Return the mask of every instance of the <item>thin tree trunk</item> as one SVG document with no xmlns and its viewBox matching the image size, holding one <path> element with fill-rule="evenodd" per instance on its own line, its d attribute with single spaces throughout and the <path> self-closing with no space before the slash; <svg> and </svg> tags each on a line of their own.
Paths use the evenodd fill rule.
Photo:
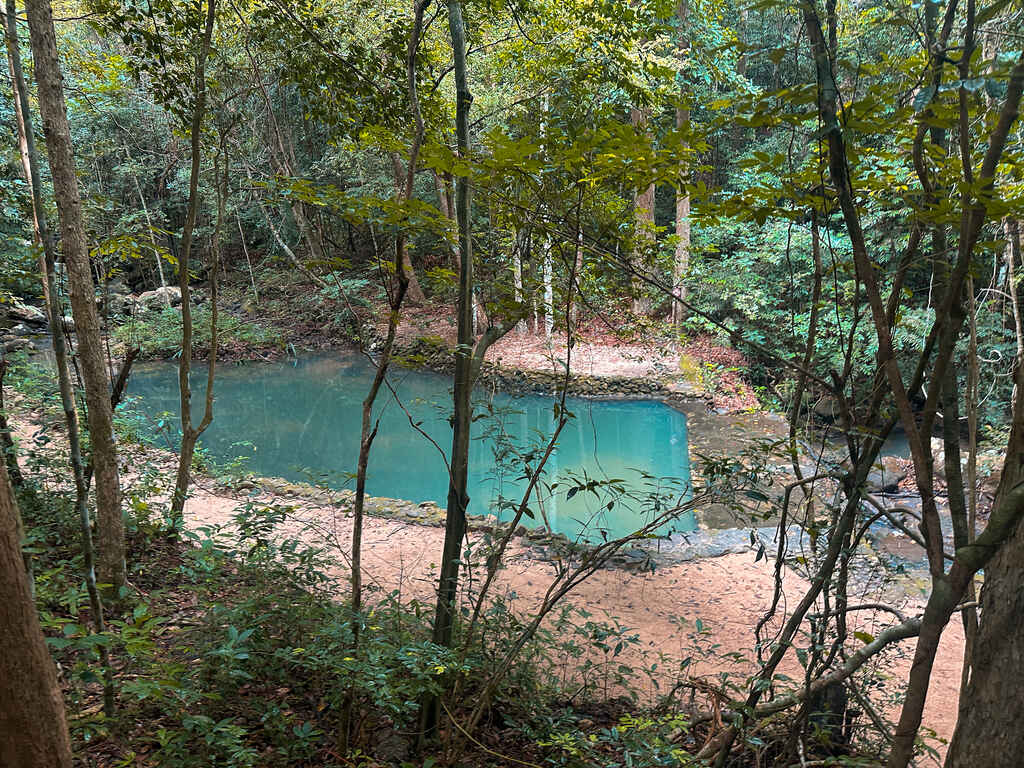
<svg viewBox="0 0 1024 768">
<path fill-rule="evenodd" d="M 432 640 L 437 645 L 448 648 L 452 646 L 456 601 L 462 546 L 466 531 L 467 490 L 471 417 L 473 326 L 473 259 L 470 210 L 471 190 L 469 176 L 459 175 L 456 180 L 456 209 L 461 267 L 458 287 L 457 320 L 458 347 L 455 352 L 453 411 L 453 432 L 444 544 L 441 560 Z M 469 111 L 472 99 L 468 83 L 465 30 L 461 0 L 448 0 L 449 27 L 453 50 L 457 99 L 456 126 L 458 153 L 465 159 L 469 153 Z M 439 702 L 437 697 L 429 697 L 423 712 L 423 731 L 430 734 L 436 729 Z"/>
<path fill-rule="evenodd" d="M 1006 546 L 1024 511 L 1024 427 L 1024 412 L 1019 401 L 1015 405 L 1005 469 L 989 523 L 973 544 L 958 549 L 949 571 L 945 572 L 941 529 L 934 497 L 930 453 L 925 451 L 925 436 L 929 435 L 962 321 L 962 290 L 977 240 L 986 219 L 986 207 L 974 190 L 993 191 L 995 174 L 1009 134 L 1017 119 L 1024 79 L 1024 57 L 1018 58 L 1011 71 L 1003 106 L 989 136 L 981 167 L 975 179 L 970 150 L 966 88 L 960 87 L 960 135 L 963 178 L 957 257 L 934 329 L 939 341 L 932 366 L 931 387 L 919 416 L 914 412 L 892 348 L 890 316 L 881 300 L 873 263 L 869 255 L 849 173 L 845 137 L 837 116 L 838 93 L 830 56 L 835 52 L 834 39 L 827 45 L 814 5 L 805 2 L 803 13 L 816 69 L 819 115 L 828 147 L 829 174 L 849 234 L 856 270 L 868 298 L 878 343 L 878 367 L 884 371 L 909 441 L 922 502 L 922 529 L 932 580 L 932 590 L 925 609 L 906 693 L 887 763 L 889 768 L 905 768 L 911 760 L 941 633 L 977 571 L 987 566 L 996 553 L 1014 546 Z M 974 5 L 969 1 L 960 75 L 963 83 L 973 47 Z M 1000 670 L 1005 679 L 1013 679 L 1018 667 Z M 980 634 L 975 656 L 984 656 Z M 830 14 L 830 38 L 834 38 L 834 16 Z"/>
<path fill-rule="evenodd" d="M 124 523 L 122 514 L 117 452 L 113 431 L 109 376 L 106 364 L 82 215 L 82 210 L 55 38 L 50 0 L 29 0 L 27 6 L 40 108 L 61 228 L 62 250 L 68 273 L 70 299 L 79 346 L 79 355 L 88 411 L 92 462 L 95 469 L 100 550 L 98 561 L 100 580 L 112 585 L 115 594 L 127 584 Z M 58 336 L 60 326 L 53 326 L 53 336 Z"/>
<path fill-rule="evenodd" d="M 149 237 L 158 273 L 161 288 L 166 288 L 166 280 L 162 265 L 162 261 L 159 250 L 156 243 L 154 230 L 147 203 L 137 176 L 133 170 L 132 177 L 134 184 L 147 224 Z M 167 307 L 171 307 L 171 298 L 168 292 L 163 291 L 163 296 Z M 127 144 L 125 144 L 125 155 L 129 162 L 133 162 L 128 149 Z"/>
<path fill-rule="evenodd" d="M 523 288 L 523 266 L 521 232 L 515 231 L 513 239 L 513 267 L 514 299 L 517 305 L 521 305 L 524 299 Z M 516 325 L 515 331 L 519 335 L 524 335 L 527 331 L 527 325 L 525 320 L 520 320 Z"/>
<path fill-rule="evenodd" d="M 543 250 L 543 275 L 544 297 L 544 329 L 546 338 L 550 339 L 552 335 L 554 323 L 554 308 L 552 274 L 552 259 L 550 246 L 550 242 L 545 242 L 545 246 Z"/>
<path fill-rule="evenodd" d="M 976 537 L 978 492 L 977 475 L 979 370 L 977 338 L 977 322 L 973 278 L 968 278 L 968 315 L 969 319 L 968 366 L 966 401 L 968 427 L 967 504 L 967 525 L 966 536 L 968 544 L 973 544 Z M 971 677 L 971 665 L 979 624 L 977 606 L 963 608 L 962 615 L 965 634 L 964 658 L 961 676 L 959 717 L 963 717 L 967 699 L 966 693 Z M 975 603 L 977 598 L 975 579 L 972 578 L 965 594 L 965 603 Z"/>
<path fill-rule="evenodd" d="M 32 183 L 27 135 L 31 127 L 31 119 L 23 110 L 17 83 L 25 83 L 20 62 L 19 40 L 17 31 L 16 8 L 13 2 L 6 2 L 6 20 L 5 28 L 7 43 L 7 55 L 10 77 L 14 91 L 13 98 L 18 137 L 19 151 L 24 179 L 31 196 L 32 193 Z M 33 206 L 33 227 L 34 243 L 39 250 L 39 265 L 41 274 L 45 271 L 44 258 L 38 224 Z M 44 298 L 48 299 L 48 285 L 44 279 L 43 284 Z M 17 481 L 12 475 L 12 483 Z"/>
<path fill-rule="evenodd" d="M 672 290 L 674 299 L 672 303 L 671 314 L 673 325 L 678 333 L 685 318 L 685 309 L 682 302 L 686 299 L 686 288 L 684 280 L 689 268 L 691 242 L 690 197 L 685 188 L 681 186 L 676 190 L 675 213 L 675 232 L 677 239 L 675 249 L 673 265 Z M 689 39 L 684 33 L 684 26 L 688 23 L 689 9 L 689 0 L 681 0 L 678 7 L 678 18 L 680 25 L 679 49 L 681 59 L 685 59 L 689 48 Z M 688 125 L 690 118 L 689 109 L 679 107 L 676 111 L 676 129 L 681 130 Z"/>
<path fill-rule="evenodd" d="M 401 232 L 396 238 L 396 247 L 400 247 L 399 256 L 402 271 L 408 281 L 407 297 L 413 304 L 422 304 L 425 300 L 425 296 L 420 286 L 408 252 L 407 239 Z M 398 154 L 396 151 L 392 156 L 392 163 L 395 191 L 399 200 L 404 200 L 405 184 L 407 173 Z M 415 167 L 410 163 L 409 173 L 415 173 Z"/>
<path fill-rule="evenodd" d="M 639 275 L 648 272 L 646 248 L 652 244 L 654 222 L 655 186 L 653 183 L 634 193 L 634 216 L 636 230 L 634 240 L 634 252 L 632 258 L 632 266 L 634 273 L 631 277 L 633 297 L 632 302 L 632 312 L 637 315 L 648 315 L 651 310 L 651 301 L 645 294 L 645 284 Z M 631 122 L 636 129 L 646 131 L 649 118 L 646 110 L 634 108 L 631 111 Z"/>
<path fill-rule="evenodd" d="M 55 367 L 68 436 L 69 457 L 76 494 L 75 505 L 80 527 L 86 584 L 95 631 L 101 635 L 106 631 L 103 606 L 97 583 L 96 563 L 88 504 L 88 485 L 81 451 L 80 428 L 76 406 L 65 337 L 61 327 L 63 319 L 57 300 L 55 269 L 56 246 L 48 221 L 42 197 L 38 158 L 33 135 L 25 134 L 35 219 L 43 249 L 42 281 L 49 287 L 46 294 L 50 299 L 46 304 L 53 343 Z M 98 649 L 104 676 L 104 708 L 108 717 L 114 715 L 114 693 L 109 653 L 105 645 L 100 645 Z M 14 88 L 27 116 L 29 112 L 27 92 L 20 64 L 20 53 L 16 38 L 9 43 L 15 73 Z M 13 17 L 13 0 L 7 0 L 8 13 Z M 109 394 L 106 403 L 110 407 Z"/>
<path fill-rule="evenodd" d="M 357 461 L 356 486 L 352 509 L 353 513 L 351 557 L 351 600 L 353 647 L 353 656 L 359 652 L 362 618 L 362 568 L 361 551 L 364 516 L 366 482 L 370 452 L 378 430 L 379 422 L 372 422 L 372 409 L 386 377 L 391 360 L 400 319 L 400 311 L 411 285 L 410 274 L 403 267 L 407 258 L 405 231 L 400 229 L 395 240 L 394 265 L 398 287 L 390 297 L 390 309 L 386 339 L 377 361 L 374 379 L 362 403 L 361 418 L 360 448 Z M 410 162 L 401 181 L 396 178 L 396 196 L 399 201 L 407 201 L 412 198 L 416 163 L 425 132 L 417 90 L 416 61 L 423 25 L 423 16 L 429 0 L 417 0 L 414 9 L 414 16 L 406 62 L 408 95 L 416 129 L 410 149 Z M 347 752 L 354 705 L 354 693 L 349 691 L 342 708 L 342 750 Z"/>
<path fill-rule="evenodd" d="M 23 484 L 23 480 L 17 458 L 17 454 L 7 416 L 4 392 L 4 378 L 9 364 L 0 350 L 0 450 L 4 455 L 4 459 L 11 482 L 14 487 L 19 487 Z"/>
<path fill-rule="evenodd" d="M 451 188 L 449 183 L 449 179 L 443 177 L 434 170 L 433 175 L 436 193 L 438 197 L 438 204 L 439 210 L 445 218 L 455 221 L 457 217 L 454 210 L 455 206 Z M 458 246 L 454 247 L 449 246 L 452 267 L 457 274 L 461 269 L 461 264 Z"/>
<path fill-rule="evenodd" d="M 246 259 L 255 301 L 255 305 L 259 307 L 259 295 L 254 275 L 252 263 L 246 241 L 246 236 L 241 224 L 240 218 L 236 210 L 236 222 L 239 230 L 242 249 Z"/>
<path fill-rule="evenodd" d="M 189 183 L 189 199 L 178 262 L 178 277 L 182 306 L 182 346 L 178 372 L 182 434 L 175 485 L 170 510 L 172 520 L 181 521 L 191 477 L 191 467 L 197 440 L 212 420 L 213 388 L 217 348 L 217 326 L 218 312 L 216 296 L 211 295 L 211 345 L 207 384 L 205 413 L 198 427 L 193 426 L 192 418 L 190 381 L 193 331 L 189 268 L 199 201 L 198 187 L 202 146 L 202 126 L 205 114 L 206 90 L 205 65 L 210 49 L 215 17 L 215 0 L 207 0 L 207 11 L 201 46 L 196 59 L 194 89 L 194 104 L 191 125 L 191 165 Z M 215 290 L 216 278 L 214 274 L 213 285 Z"/>
<path fill-rule="evenodd" d="M 72 760 L 70 742 L 61 692 L 58 685 L 54 663 L 47 650 L 22 560 L 18 521 L 20 517 L 5 467 L 0 463 L 0 594 L 4 595 L 0 603 L 0 682 L 0 764 L 8 768 L 71 768 Z"/>
<path fill-rule="evenodd" d="M 1020 308 L 1019 293 L 1016 283 L 1016 268 L 1020 260 L 1021 250 L 1019 224 L 1018 220 L 1007 217 L 1004 221 L 1004 231 L 1007 241 L 1005 253 L 1005 261 L 1007 268 L 1007 275 L 1008 291 L 1010 295 L 1014 324 L 1018 364 L 1024 361 L 1024 322 Z"/>
</svg>

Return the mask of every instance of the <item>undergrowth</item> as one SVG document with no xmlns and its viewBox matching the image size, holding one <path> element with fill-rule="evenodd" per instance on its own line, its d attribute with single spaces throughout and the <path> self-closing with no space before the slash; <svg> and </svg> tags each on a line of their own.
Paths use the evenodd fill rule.
<svg viewBox="0 0 1024 768">
<path fill-rule="evenodd" d="M 123 347 L 138 347 L 143 358 L 166 358 L 177 357 L 180 353 L 182 342 L 182 327 L 181 312 L 177 307 L 144 312 L 113 329 L 113 338 Z M 242 350 L 264 349 L 283 350 L 283 333 L 276 327 L 241 318 L 227 311 L 219 311 L 218 316 L 218 343 L 221 351 L 226 354 Z M 207 306 L 193 308 L 193 347 L 197 355 L 205 357 L 209 352 L 211 336 L 211 312 Z"/>
</svg>

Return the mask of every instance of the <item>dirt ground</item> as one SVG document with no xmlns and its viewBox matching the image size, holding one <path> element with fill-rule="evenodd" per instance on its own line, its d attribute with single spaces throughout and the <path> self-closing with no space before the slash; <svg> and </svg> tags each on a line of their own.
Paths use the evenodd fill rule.
<svg viewBox="0 0 1024 768">
<path fill-rule="evenodd" d="M 754 647 L 753 627 L 771 604 L 774 586 L 774 565 L 768 560 L 755 561 L 754 552 L 693 561 L 640 574 L 612 568 L 598 571 L 566 598 L 573 606 L 587 610 L 598 620 L 618 621 L 638 636 L 640 642 L 629 647 L 618 661 L 647 666 L 660 659 L 661 669 L 676 669 L 673 663 L 692 655 L 698 659 L 689 674 L 711 678 L 726 670 L 741 678 L 753 669 Z M 432 602 L 443 529 L 372 517 L 365 520 L 363 544 L 364 582 L 386 593 L 399 589 L 403 598 Z M 964 640 L 961 624 L 954 620 L 945 633 L 936 662 L 923 725 L 935 733 L 940 754 L 954 729 Z M 502 572 L 495 589 L 501 594 L 515 594 L 514 607 L 525 615 L 539 605 L 554 575 L 554 565 L 537 560 L 520 539 L 510 547 L 509 566 Z M 280 533 L 330 545 L 344 563 L 349 550 L 351 522 L 341 510 L 288 499 L 275 500 L 296 507 Z M 210 488 L 198 488 L 186 507 L 187 524 L 194 527 L 227 523 L 240 501 Z M 896 652 L 877 661 L 877 670 L 894 683 L 907 678 L 914 641 L 905 641 Z M 876 633 L 890 621 L 885 614 L 858 613 L 851 630 Z M 795 601 L 806 584 L 795 573 L 784 572 L 785 597 L 780 605 Z M 802 671 L 793 657 L 779 671 L 798 679 Z M 888 709 L 896 717 L 898 701 Z M 735 653 L 747 660 L 724 658 Z M 696 633 L 698 618 L 705 631 Z"/>
</svg>

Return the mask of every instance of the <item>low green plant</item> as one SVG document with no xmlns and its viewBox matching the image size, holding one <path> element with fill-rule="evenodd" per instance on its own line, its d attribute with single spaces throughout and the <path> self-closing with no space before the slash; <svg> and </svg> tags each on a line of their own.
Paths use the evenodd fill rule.
<svg viewBox="0 0 1024 768">
<path fill-rule="evenodd" d="M 159 310 L 147 311 L 114 329 L 113 336 L 121 344 L 132 347 L 139 347 L 142 357 L 176 357 L 180 354 L 182 342 L 182 325 L 180 309 L 166 307 Z M 229 312 L 221 311 L 218 315 L 218 343 L 222 349 L 249 348 L 283 348 L 283 334 L 279 329 L 236 317 Z M 193 349 L 206 353 L 210 346 L 210 309 L 205 306 L 193 309 Z"/>
</svg>

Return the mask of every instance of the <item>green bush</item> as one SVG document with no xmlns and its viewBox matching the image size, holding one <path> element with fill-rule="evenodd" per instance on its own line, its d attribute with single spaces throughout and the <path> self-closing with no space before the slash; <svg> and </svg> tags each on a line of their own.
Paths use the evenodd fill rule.
<svg viewBox="0 0 1024 768">
<path fill-rule="evenodd" d="M 164 308 L 157 311 L 145 312 L 115 329 L 113 335 L 118 342 L 129 347 L 139 347 L 142 357 L 176 357 L 180 354 L 182 342 L 182 323 L 180 310 L 176 308 Z M 283 348 L 283 334 L 279 329 L 239 318 L 222 310 L 218 316 L 218 341 L 220 349 L 225 351 L 254 348 Z M 193 351 L 207 353 L 210 347 L 211 314 L 209 308 L 204 306 L 193 310 Z"/>
</svg>

